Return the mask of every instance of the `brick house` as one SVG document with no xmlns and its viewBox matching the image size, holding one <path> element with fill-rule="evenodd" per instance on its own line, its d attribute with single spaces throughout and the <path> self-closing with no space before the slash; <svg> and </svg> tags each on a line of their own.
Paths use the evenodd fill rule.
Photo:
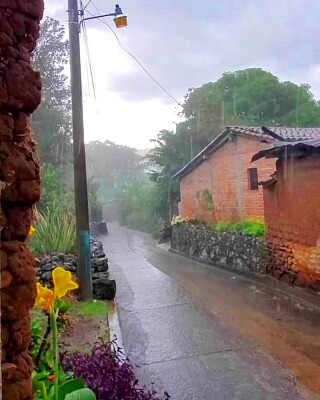
<svg viewBox="0 0 320 400">
<path fill-rule="evenodd" d="M 268 264 L 268 271 L 278 278 L 300 285 L 307 285 L 319 290 L 320 286 L 320 134 L 318 138 L 294 143 L 279 143 L 273 148 L 260 152 L 254 156 L 252 160 L 258 160 L 262 157 L 277 158 L 276 165 L 276 172 L 271 178 L 263 183 L 265 219 L 268 227 L 267 232 Z"/>
<path fill-rule="evenodd" d="M 277 136 L 278 139 L 291 140 L 306 139 L 320 136 L 320 128 L 292 128 L 278 127 L 269 129 L 257 127 L 228 127 L 185 166 L 173 176 L 180 180 L 180 204 L 179 213 L 184 216 L 197 218 L 206 222 L 233 221 L 249 218 L 264 218 L 263 193 L 262 187 L 257 183 L 269 179 L 275 170 L 275 159 L 262 158 L 253 163 L 251 162 L 252 156 L 262 150 L 269 149 Z M 274 133 L 273 137 L 267 132 Z"/>
</svg>

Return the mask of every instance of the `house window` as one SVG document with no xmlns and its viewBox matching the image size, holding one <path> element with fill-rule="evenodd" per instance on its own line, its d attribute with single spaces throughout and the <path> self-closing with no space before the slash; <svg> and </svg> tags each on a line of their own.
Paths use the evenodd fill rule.
<svg viewBox="0 0 320 400">
<path fill-rule="evenodd" d="M 250 190 L 257 190 L 259 189 L 258 182 L 258 172 L 257 168 L 249 168 L 248 171 L 248 185 Z"/>
</svg>

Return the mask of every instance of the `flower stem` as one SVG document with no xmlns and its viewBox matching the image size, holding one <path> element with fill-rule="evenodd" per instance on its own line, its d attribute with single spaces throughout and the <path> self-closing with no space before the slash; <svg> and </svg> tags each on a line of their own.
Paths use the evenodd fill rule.
<svg viewBox="0 0 320 400">
<path fill-rule="evenodd" d="M 54 364 L 54 374 L 55 378 L 54 383 L 54 400 L 58 400 L 59 377 L 59 357 L 58 336 L 58 331 L 57 322 L 58 308 L 57 310 L 53 307 L 51 307 L 50 311 L 51 323 L 53 342 Z"/>
<path fill-rule="evenodd" d="M 46 352 L 46 350 L 45 350 L 47 342 L 48 337 L 51 331 L 51 325 L 50 320 L 51 318 L 49 313 L 48 318 L 46 331 L 43 337 L 39 348 L 38 353 L 36 357 L 36 362 L 35 362 L 37 370 L 39 367 L 40 360 L 44 352 L 45 354 Z"/>
</svg>

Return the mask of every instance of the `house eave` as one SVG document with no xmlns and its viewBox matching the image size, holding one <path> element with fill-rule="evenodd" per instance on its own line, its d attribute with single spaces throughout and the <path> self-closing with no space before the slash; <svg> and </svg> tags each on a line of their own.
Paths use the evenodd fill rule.
<svg viewBox="0 0 320 400">
<path fill-rule="evenodd" d="M 272 138 L 263 138 L 253 137 L 252 135 L 244 133 L 240 133 L 236 131 L 234 131 L 232 127 L 228 127 L 223 131 L 211 142 L 199 153 L 188 163 L 185 166 L 172 176 L 172 178 L 176 178 L 180 180 L 182 179 L 200 165 L 209 158 L 210 155 L 223 145 L 230 140 L 232 140 L 233 136 L 239 136 L 248 138 L 262 142 L 269 143 L 273 142 Z"/>
</svg>

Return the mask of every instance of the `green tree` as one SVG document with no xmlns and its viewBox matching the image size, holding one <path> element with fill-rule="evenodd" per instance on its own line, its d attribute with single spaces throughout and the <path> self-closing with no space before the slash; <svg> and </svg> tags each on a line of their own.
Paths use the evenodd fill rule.
<svg viewBox="0 0 320 400">
<path fill-rule="evenodd" d="M 41 196 L 40 209 L 45 209 L 51 204 L 58 198 L 59 198 L 62 192 L 62 181 L 61 176 L 55 167 L 50 164 L 44 164 L 41 169 L 42 187 L 43 187 Z"/>
<path fill-rule="evenodd" d="M 88 177 L 95 177 L 105 188 L 112 189 L 116 186 L 119 185 L 122 180 L 128 180 L 130 176 L 134 176 L 137 170 L 139 170 L 139 161 L 141 157 L 137 154 L 135 149 L 126 146 L 118 145 L 108 140 L 104 142 L 96 141 L 91 142 L 86 146 Z"/>
<path fill-rule="evenodd" d="M 42 76 L 42 102 L 40 106 L 33 115 L 32 122 L 33 128 L 39 140 L 41 161 L 42 160 L 53 165 L 60 165 L 68 161 L 71 153 L 71 102 L 69 81 L 65 71 L 66 66 L 69 61 L 69 45 L 67 40 L 65 40 L 65 28 L 57 20 L 47 17 L 41 25 L 41 35 L 36 49 L 33 56 L 35 66 L 40 72 Z"/>
<path fill-rule="evenodd" d="M 71 182 L 69 182 L 65 174 L 62 173 L 61 169 L 57 168 L 57 167 L 50 164 L 42 164 L 41 169 L 42 190 L 41 195 L 41 199 L 37 206 L 40 212 L 46 212 L 49 207 L 49 209 L 56 208 L 56 205 L 60 207 L 61 211 L 66 212 L 74 213 L 74 195 L 73 186 Z"/>
<path fill-rule="evenodd" d="M 179 197 L 179 183 L 171 177 L 191 159 L 191 149 L 192 145 L 187 127 L 180 127 L 176 133 L 168 130 L 163 130 L 157 135 L 157 139 L 151 141 L 156 145 L 147 155 L 154 167 L 152 171 L 149 174 L 150 180 L 157 184 L 158 205 L 156 209 L 158 216 L 167 219 L 169 215 L 169 203 L 171 202 L 173 208 L 176 205 Z M 172 212 L 177 211 L 172 209 Z"/>
<path fill-rule="evenodd" d="M 259 126 L 263 125 L 274 126 L 300 126 L 307 127 L 320 125 L 320 104 L 314 98 L 309 86 L 305 84 L 297 85 L 291 82 L 281 82 L 275 75 L 258 68 L 252 68 L 239 71 L 224 73 L 219 80 L 205 84 L 201 88 L 190 89 L 185 98 L 182 114 L 186 117 L 187 121 L 192 121 L 197 130 L 198 139 L 201 144 L 206 144 L 210 141 L 227 126 L 238 125 L 248 125 Z"/>
<path fill-rule="evenodd" d="M 155 234 L 156 233 L 159 217 L 159 211 L 161 208 L 159 196 L 158 186 L 149 180 L 142 179 L 141 175 L 136 177 L 136 178 L 126 182 L 122 182 L 121 186 L 117 187 L 114 194 L 114 198 L 110 201 L 118 203 L 120 214 L 120 222 L 128 227 Z"/>
</svg>

